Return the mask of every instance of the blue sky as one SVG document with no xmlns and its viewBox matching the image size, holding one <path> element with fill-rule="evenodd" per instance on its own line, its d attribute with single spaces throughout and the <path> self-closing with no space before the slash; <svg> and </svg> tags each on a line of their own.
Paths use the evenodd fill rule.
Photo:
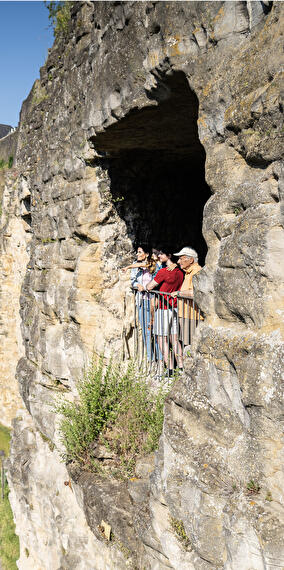
<svg viewBox="0 0 284 570">
<path fill-rule="evenodd" d="M 39 76 L 39 70 L 46 60 L 49 48 L 53 43 L 53 30 L 49 28 L 48 11 L 43 1 L 6 1 L 0 0 L 0 123 L 17 126 L 19 119 L 19 113 L 23 101 L 28 95 L 34 82 Z"/>
</svg>

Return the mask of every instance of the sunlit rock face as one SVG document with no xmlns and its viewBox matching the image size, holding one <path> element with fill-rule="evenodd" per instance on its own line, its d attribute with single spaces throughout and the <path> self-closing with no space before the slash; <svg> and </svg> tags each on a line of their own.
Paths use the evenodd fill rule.
<svg viewBox="0 0 284 570">
<path fill-rule="evenodd" d="M 9 427 L 18 410 L 24 406 L 20 397 L 15 374 L 18 360 L 24 355 L 24 345 L 20 329 L 19 300 L 21 288 L 28 261 L 27 245 L 29 240 L 29 235 L 26 224 L 21 215 L 21 203 L 16 171 L 0 171 L 0 197 L 1 201 L 0 216 L 0 307 L 1 311 L 0 324 L 0 395 L 1 423 Z"/>
<path fill-rule="evenodd" d="M 28 568 L 27 550 L 34 568 L 151 568 L 249 570 L 275 569 L 284 565 L 283 536 L 283 479 L 281 455 L 281 374 L 283 358 L 283 241 L 280 128 L 282 108 L 279 93 L 283 10 L 280 2 L 171 2 L 75 3 L 67 37 L 55 43 L 38 80 L 22 109 L 17 150 L 18 192 L 24 192 L 24 220 L 30 231 L 29 253 L 20 298 L 24 355 L 19 361 L 17 371 L 20 393 L 28 411 L 16 423 L 9 472 L 13 508 L 21 541 L 20 568 Z M 52 404 L 62 390 L 68 389 L 72 398 L 76 393 L 76 383 L 92 353 L 131 353 L 132 329 L 128 277 L 120 269 L 132 259 L 134 248 L 146 239 L 157 245 L 164 240 L 175 249 L 187 244 L 195 246 L 205 267 L 195 280 L 195 296 L 206 317 L 187 356 L 184 375 L 171 392 L 166 404 L 164 429 L 154 467 L 148 468 L 128 485 L 97 480 L 85 473 L 67 470 L 59 463 L 57 419 Z M 117 543 L 107 544 L 97 531 L 102 519 L 110 521 Z M 72 508 L 79 521 L 76 525 L 65 506 L 72 493 Z M 42 508 L 43 495 L 52 507 Z M 74 491 L 64 488 L 65 477 Z"/>
<path fill-rule="evenodd" d="M 66 467 L 62 462 L 51 441 L 35 428 L 32 419 L 26 411 L 18 418 L 15 433 L 15 443 L 13 447 L 11 460 L 14 466 L 13 473 L 13 485 L 10 494 L 10 500 L 14 513 L 17 525 L 16 529 L 21 538 L 21 554 L 18 563 L 19 567 L 28 570 L 32 567 L 39 568 L 77 568 L 81 570 L 90 570 L 94 568 L 94 562 L 99 567 L 111 567 L 121 569 L 125 568 L 125 560 L 122 553 L 114 545 L 109 548 L 101 548 L 99 540 L 95 538 L 87 523 L 82 506 L 82 493 L 70 479 Z M 20 441 L 20 448 L 16 443 Z"/>
</svg>

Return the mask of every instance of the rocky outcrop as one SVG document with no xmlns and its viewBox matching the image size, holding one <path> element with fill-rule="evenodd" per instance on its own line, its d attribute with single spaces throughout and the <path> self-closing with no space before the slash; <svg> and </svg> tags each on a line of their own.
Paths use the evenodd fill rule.
<svg viewBox="0 0 284 570">
<path fill-rule="evenodd" d="M 283 257 L 283 236 L 280 128 L 282 107 L 279 96 L 282 5 L 276 2 L 145 2 L 105 3 L 78 2 L 73 6 L 68 35 L 55 42 L 39 79 L 22 107 L 17 154 L 19 175 L 18 198 L 26 209 L 21 214 L 31 233 L 29 257 L 20 298 L 25 355 L 19 360 L 17 372 L 21 395 L 28 411 L 16 422 L 9 471 L 13 508 L 21 543 L 20 568 L 73 568 L 154 568 L 247 570 L 275 569 L 283 565 L 283 475 L 281 468 L 281 357 L 283 350 L 283 275 L 280 262 Z M 68 469 L 59 463 L 58 419 L 52 405 L 61 390 L 76 395 L 76 384 L 91 352 L 122 353 L 123 344 L 131 348 L 131 313 L 126 292 L 129 280 L 120 270 L 131 258 L 134 247 L 146 237 L 158 245 L 162 235 L 174 248 L 190 243 L 204 256 L 207 250 L 200 231 L 204 206 L 203 233 L 208 249 L 205 267 L 195 279 L 195 298 L 206 316 L 185 362 L 185 373 L 167 399 L 164 428 L 154 466 L 127 485 L 101 481 L 90 475 Z M 110 520 L 117 542 L 107 543 L 97 530 L 102 518 Z M 67 510 L 67 492 L 73 512 Z"/>
</svg>

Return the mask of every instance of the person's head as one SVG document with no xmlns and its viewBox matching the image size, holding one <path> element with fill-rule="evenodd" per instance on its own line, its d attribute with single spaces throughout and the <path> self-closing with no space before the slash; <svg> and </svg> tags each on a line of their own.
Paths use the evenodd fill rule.
<svg viewBox="0 0 284 570">
<path fill-rule="evenodd" d="M 158 261 L 159 256 L 160 252 L 161 251 L 155 248 L 152 248 L 152 258 L 156 261 Z"/>
<path fill-rule="evenodd" d="M 198 255 L 196 251 L 192 248 L 186 246 L 181 249 L 178 253 L 174 254 L 174 255 L 178 257 L 177 263 L 180 265 L 181 269 L 185 270 L 189 268 L 193 263 L 198 262 Z"/>
<path fill-rule="evenodd" d="M 138 246 L 137 251 L 137 260 L 140 262 L 146 261 L 148 258 L 150 254 L 150 249 L 149 247 L 145 245 L 140 245 L 142 246 Z"/>
<path fill-rule="evenodd" d="M 173 254 L 166 248 L 165 248 L 161 250 L 158 255 L 158 258 L 161 263 L 166 263 L 173 260 Z"/>
</svg>

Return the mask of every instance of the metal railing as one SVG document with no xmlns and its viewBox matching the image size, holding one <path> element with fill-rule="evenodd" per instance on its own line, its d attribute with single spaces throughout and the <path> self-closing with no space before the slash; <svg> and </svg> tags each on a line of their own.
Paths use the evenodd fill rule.
<svg viewBox="0 0 284 570">
<path fill-rule="evenodd" d="M 184 350 L 186 346 L 191 345 L 194 334 L 202 317 L 201 312 L 193 299 L 179 293 L 175 298 L 169 293 L 156 291 L 146 292 L 139 292 L 132 288 L 134 300 L 134 357 L 147 373 L 153 373 L 158 377 L 174 375 L 183 369 Z"/>
</svg>

